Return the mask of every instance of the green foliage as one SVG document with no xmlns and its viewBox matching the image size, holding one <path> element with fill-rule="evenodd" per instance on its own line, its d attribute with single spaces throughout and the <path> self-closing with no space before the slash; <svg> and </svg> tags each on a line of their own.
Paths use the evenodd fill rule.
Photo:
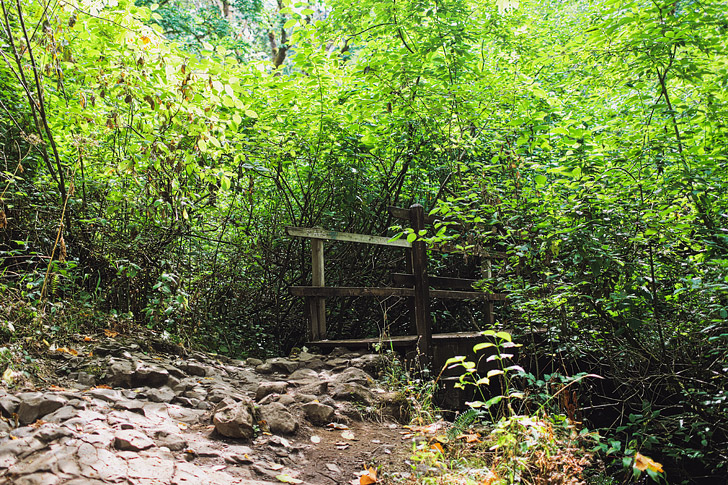
<svg viewBox="0 0 728 485">
<path fill-rule="evenodd" d="M 283 353 L 305 340 L 304 303 L 289 296 L 287 286 L 307 283 L 310 262 L 305 248 L 283 236 L 286 224 L 383 235 L 392 224 L 385 208 L 420 202 L 442 222 L 423 236 L 401 227 L 404 237 L 507 252 L 507 259 L 492 261 L 493 278 L 478 285 L 484 291 L 506 291 L 511 298 L 498 317 L 513 333 L 542 334 L 544 342 L 532 342 L 534 384 L 545 374 L 599 373 L 605 382 L 578 385 L 587 409 L 619 401 L 615 418 L 598 423 L 633 450 L 655 450 L 679 482 L 700 465 L 704 475 L 721 476 L 726 464 L 728 357 L 728 251 L 727 92 L 725 0 L 702 2 L 585 1 L 553 2 L 382 2 L 375 0 L 308 5 L 283 2 L 268 9 L 260 2 L 189 3 L 71 2 L 56 5 L 35 0 L 18 5 L 3 0 L 0 77 L 0 282 L 11 303 L 3 306 L 2 341 L 74 325 L 72 309 L 113 311 L 175 334 L 181 340 L 240 356 Z M 403 256 L 386 249 L 327 246 L 327 283 L 352 286 L 381 285 L 387 274 L 404 268 Z M 394 301 L 370 302 L 332 299 L 328 304 L 331 336 L 372 336 L 383 325 L 394 334 L 407 332 L 407 307 Z M 473 261 L 451 255 L 435 260 L 434 266 L 472 277 Z M 437 322 L 459 313 L 451 306 L 436 309 Z M 481 327 L 479 312 L 471 311 L 466 324 Z M 507 341 L 495 334 L 498 356 Z M 511 367 L 496 358 L 497 372 Z"/>
</svg>

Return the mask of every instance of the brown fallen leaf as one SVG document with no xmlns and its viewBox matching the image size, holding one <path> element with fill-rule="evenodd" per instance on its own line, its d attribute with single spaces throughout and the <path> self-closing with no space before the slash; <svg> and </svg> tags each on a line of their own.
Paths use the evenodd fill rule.
<svg viewBox="0 0 728 485">
<path fill-rule="evenodd" d="M 369 467 L 365 469 L 365 472 L 360 476 L 359 483 L 361 485 L 369 485 L 377 483 L 377 476 L 376 469 L 372 467 Z"/>
<path fill-rule="evenodd" d="M 650 470 L 657 473 L 662 473 L 664 472 L 663 468 L 661 464 L 648 457 L 637 452 L 634 458 L 634 468 L 635 468 L 641 471 Z"/>
<path fill-rule="evenodd" d="M 346 430 L 348 431 L 343 431 L 341 434 L 342 438 L 346 439 L 347 440 L 356 440 L 356 438 L 353 432 Z"/>
</svg>

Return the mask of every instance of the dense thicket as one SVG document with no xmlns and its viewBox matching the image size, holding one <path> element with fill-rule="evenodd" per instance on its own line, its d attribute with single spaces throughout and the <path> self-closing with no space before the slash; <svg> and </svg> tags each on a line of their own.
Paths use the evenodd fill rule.
<svg viewBox="0 0 728 485">
<path fill-rule="evenodd" d="M 462 229 L 429 235 L 506 249 L 509 257 L 482 286 L 511 293 L 499 323 L 517 330 L 544 329 L 547 337 L 533 352 L 554 358 L 542 372 L 588 370 L 605 376 L 607 384 L 583 389 L 582 405 L 596 423 L 611 429 L 613 451 L 645 450 L 671 464 L 671 476 L 696 482 L 724 475 L 728 445 L 728 163 L 728 74 L 726 1 L 642 1 L 464 2 L 460 0 L 383 2 L 376 0 L 308 5 L 280 2 L 272 9 L 255 2 L 131 4 L 127 1 L 1 2 L 0 125 L 0 281 L 3 341 L 40 342 L 90 326 L 122 325 L 131 320 L 168 332 L 173 338 L 241 356 L 282 353 L 305 341 L 303 304 L 287 294 L 288 285 L 305 283 L 310 259 L 305 246 L 285 236 L 285 225 L 393 235 L 386 206 L 420 203 Z M 344 285 L 381 284 L 392 270 L 404 268 L 401 253 L 333 245 L 327 251 L 327 280 Z M 398 301 L 330 302 L 333 335 L 356 336 L 405 331 L 406 307 Z M 476 309 L 438 308 L 443 328 L 483 327 Z M 472 260 L 452 258 L 438 262 L 452 274 L 473 275 Z"/>
</svg>

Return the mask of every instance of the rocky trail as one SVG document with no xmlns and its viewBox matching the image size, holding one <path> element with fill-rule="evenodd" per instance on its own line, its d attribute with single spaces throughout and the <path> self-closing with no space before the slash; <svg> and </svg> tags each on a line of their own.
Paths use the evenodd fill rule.
<svg viewBox="0 0 728 485">
<path fill-rule="evenodd" d="M 399 394 L 380 389 L 373 377 L 384 359 L 378 354 L 353 353 L 341 348 L 325 356 L 303 351 L 289 358 L 235 360 L 189 351 L 156 337 L 130 339 L 116 335 L 92 339 L 79 337 L 77 347 L 48 351 L 56 376 L 42 388 L 0 388 L 0 484 L 32 485 L 79 484 L 119 484 L 140 485 L 305 483 L 325 485 L 355 483 L 366 465 L 382 465 L 390 475 L 406 477 L 410 468 L 406 461 L 412 448 L 411 437 L 400 423 L 405 404 Z M 14 379 L 6 371 L 5 382 Z"/>
</svg>

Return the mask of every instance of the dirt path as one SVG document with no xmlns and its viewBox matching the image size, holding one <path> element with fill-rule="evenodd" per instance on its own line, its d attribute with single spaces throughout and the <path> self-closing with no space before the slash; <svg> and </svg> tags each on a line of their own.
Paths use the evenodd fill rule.
<svg viewBox="0 0 728 485">
<path fill-rule="evenodd" d="M 326 356 L 303 352 L 292 358 L 238 361 L 196 352 L 192 353 L 157 338 L 131 339 L 117 336 L 97 339 L 79 338 L 78 346 L 48 351 L 53 360 L 42 364 L 55 370 L 57 377 L 42 388 L 20 388 L 20 376 L 6 373 L 6 381 L 16 385 L 0 389 L 0 484 L 36 485 L 75 484 L 233 484 L 290 483 L 335 484 L 359 483 L 358 476 L 368 465 L 380 465 L 389 477 L 407 477 L 412 442 L 399 422 L 406 406 L 400 395 L 380 389 L 374 378 L 383 359 L 377 354 L 351 353 L 341 348 Z"/>
</svg>

